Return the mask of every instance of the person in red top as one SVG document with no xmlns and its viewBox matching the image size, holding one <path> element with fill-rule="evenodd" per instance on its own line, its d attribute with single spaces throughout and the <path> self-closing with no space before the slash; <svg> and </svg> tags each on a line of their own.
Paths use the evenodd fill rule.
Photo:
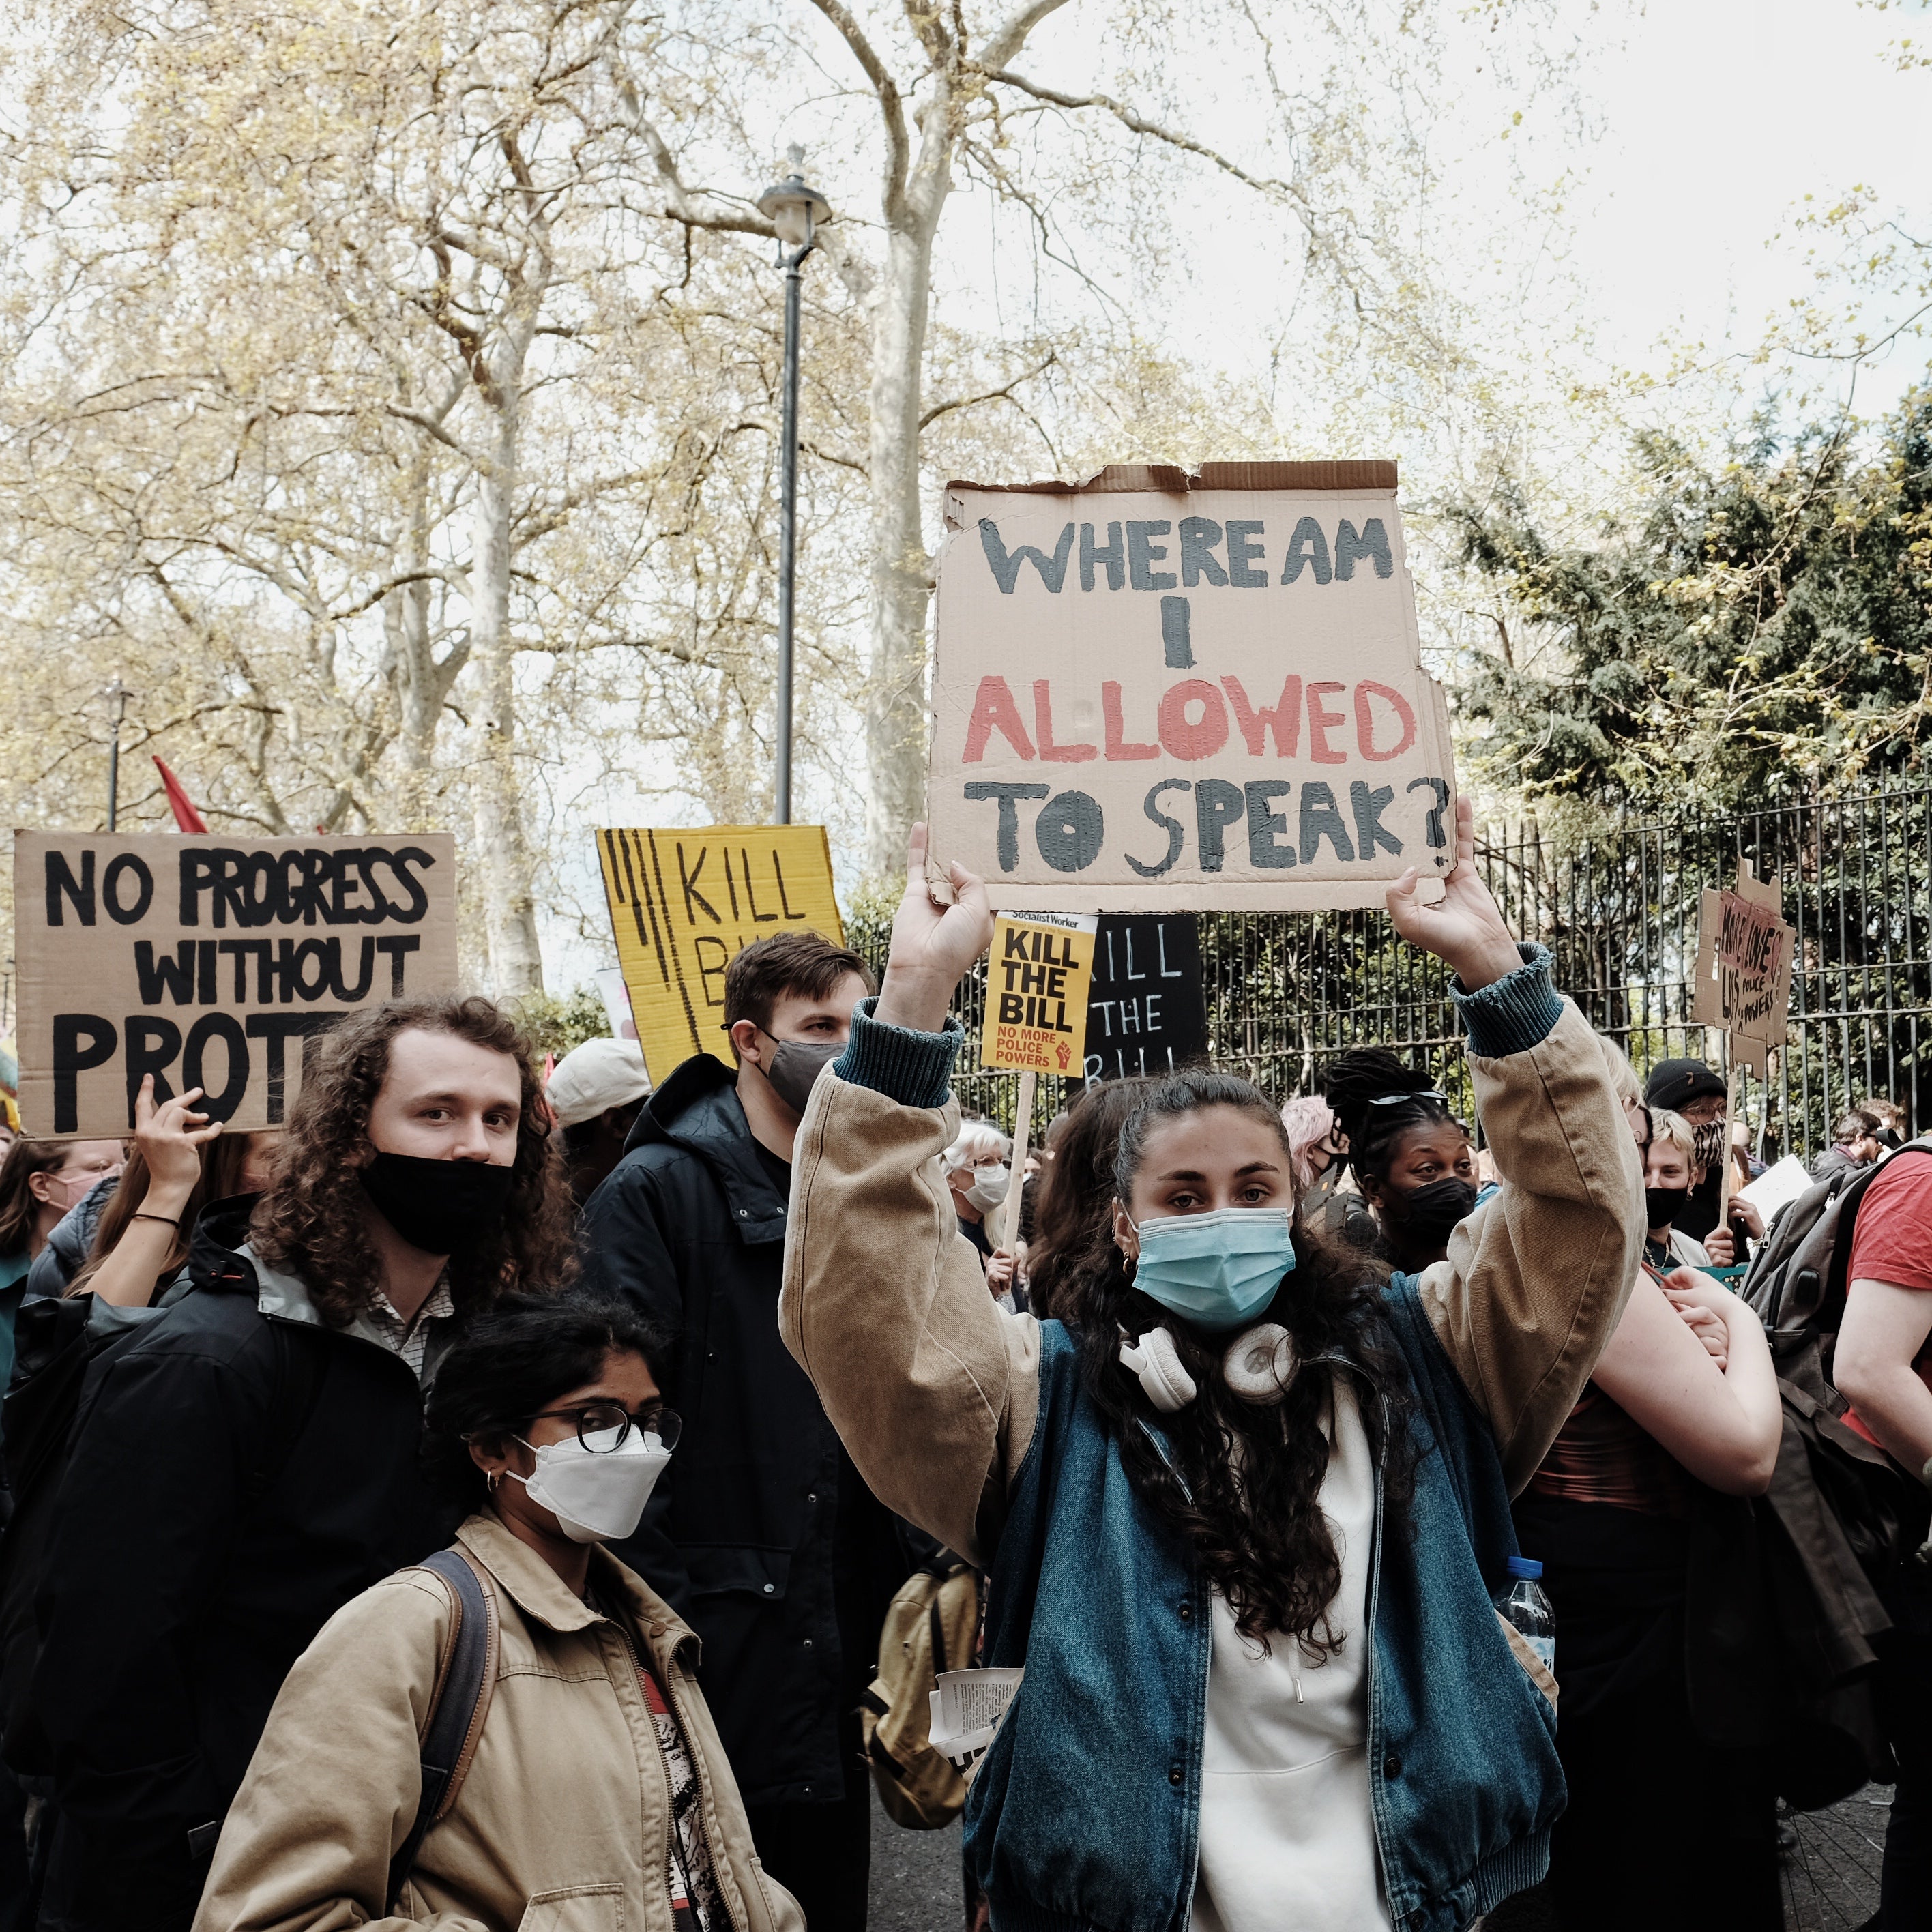
<svg viewBox="0 0 1932 1932">
<path fill-rule="evenodd" d="M 1892 1156 L 1869 1183 L 1856 1210 L 1847 1275 L 1847 1297 L 1833 1360 L 1836 1385 L 1853 1406 L 1846 1420 L 1912 1471 L 1932 1481 L 1932 1154 L 1910 1148 Z M 1895 1628 L 1888 1636 L 1880 1705 L 1890 1724 L 1900 1770 L 1886 1839 L 1878 1925 L 1883 1929 L 1932 1925 L 1932 1578 L 1924 1570 L 1911 1571 L 1884 1597 Z"/>
</svg>

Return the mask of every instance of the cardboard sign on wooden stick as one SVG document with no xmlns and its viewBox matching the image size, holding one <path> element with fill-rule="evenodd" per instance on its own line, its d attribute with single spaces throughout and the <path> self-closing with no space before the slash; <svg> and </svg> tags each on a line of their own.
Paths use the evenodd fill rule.
<svg viewBox="0 0 1932 1932">
<path fill-rule="evenodd" d="M 989 958 L 981 1052 L 983 1066 L 1021 1069 L 1010 1193 L 1002 1216 L 1000 1245 L 1010 1252 L 1016 1240 L 1024 1168 L 1039 1072 L 1074 1078 L 1082 1071 L 1098 916 L 1051 913 L 998 918 Z"/>
<path fill-rule="evenodd" d="M 1077 1078 L 1082 1071 L 1098 917 L 1093 914 L 1046 914 L 1001 916 L 996 920 L 988 968 L 986 1003 L 982 1038 L 982 1064 L 988 1067 L 1010 1067 Z"/>
<path fill-rule="evenodd" d="M 457 886 L 454 837 L 446 833 L 272 838 L 15 832 L 16 944 L 20 970 L 20 1104 L 26 1132 L 37 1138 L 113 1138 L 130 1132 L 142 1078 L 152 1073 L 158 1100 L 199 1086 L 199 1109 L 241 1131 L 284 1125 L 316 1041 L 352 1012 L 392 999 L 458 990 Z"/>
<path fill-rule="evenodd" d="M 1701 896 L 1698 955 L 1694 984 L 1692 1018 L 1726 1033 L 1731 1060 L 1765 1075 L 1768 1049 L 1783 1046 L 1786 1035 L 1794 940 L 1794 929 L 1781 917 L 1781 891 L 1778 878 L 1759 880 L 1749 860 L 1740 860 L 1735 889 L 1724 892 L 1706 888 Z"/>
<path fill-rule="evenodd" d="M 1084 485 L 947 486 L 939 568 L 928 808 L 933 852 L 985 877 L 995 908 L 1158 912 L 1380 905 L 1387 884 L 1414 865 L 1430 900 L 1453 865 L 1454 776 L 1443 694 L 1424 670 L 1392 462 L 1210 464 L 1196 475 L 1165 466 L 1112 465 Z"/>
</svg>

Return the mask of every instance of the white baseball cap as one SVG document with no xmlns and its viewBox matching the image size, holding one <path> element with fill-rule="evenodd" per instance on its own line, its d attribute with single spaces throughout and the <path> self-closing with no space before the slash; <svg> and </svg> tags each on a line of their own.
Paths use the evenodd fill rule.
<svg viewBox="0 0 1932 1932">
<path fill-rule="evenodd" d="M 624 1106 L 649 1094 L 652 1090 L 640 1046 L 635 1042 L 602 1036 L 585 1042 L 566 1054 L 556 1065 L 548 1084 L 547 1093 L 560 1127 L 568 1127 L 591 1119 L 610 1108 Z"/>
</svg>

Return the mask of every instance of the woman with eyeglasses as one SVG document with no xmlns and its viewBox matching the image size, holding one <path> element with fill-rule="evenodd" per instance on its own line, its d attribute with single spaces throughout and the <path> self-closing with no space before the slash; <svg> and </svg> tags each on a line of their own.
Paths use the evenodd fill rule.
<svg viewBox="0 0 1932 1932">
<path fill-rule="evenodd" d="M 625 1306 L 574 1292 L 507 1298 L 474 1322 L 440 1364 L 428 1401 L 423 1459 L 430 1481 L 467 1514 L 454 1546 L 488 1598 L 495 1658 L 460 1785 L 404 1871 L 392 1867 L 416 1822 L 422 1792 L 421 1744 L 460 1622 L 457 1594 L 432 1570 L 406 1568 L 347 1604 L 326 1626 L 290 1674 L 222 1832 L 195 1932 L 286 1932 L 374 1922 L 573 1932 L 667 1925 L 674 1932 L 803 1932 L 796 1902 L 763 1873 L 736 1787 L 698 1684 L 693 1633 L 646 1585 L 601 1546 L 632 1534 L 680 1432 L 656 1381 L 659 1339 Z"/>
</svg>

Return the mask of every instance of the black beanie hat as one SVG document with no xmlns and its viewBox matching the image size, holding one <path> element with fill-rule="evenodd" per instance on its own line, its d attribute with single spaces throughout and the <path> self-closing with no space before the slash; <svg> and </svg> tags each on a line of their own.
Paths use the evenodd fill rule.
<svg viewBox="0 0 1932 1932">
<path fill-rule="evenodd" d="M 1727 1099 L 1727 1087 L 1723 1078 L 1702 1061 L 1689 1058 L 1671 1058 L 1658 1063 L 1649 1072 L 1645 1089 L 1646 1102 L 1650 1107 L 1676 1112 L 1691 1101 L 1705 1096 Z"/>
</svg>

